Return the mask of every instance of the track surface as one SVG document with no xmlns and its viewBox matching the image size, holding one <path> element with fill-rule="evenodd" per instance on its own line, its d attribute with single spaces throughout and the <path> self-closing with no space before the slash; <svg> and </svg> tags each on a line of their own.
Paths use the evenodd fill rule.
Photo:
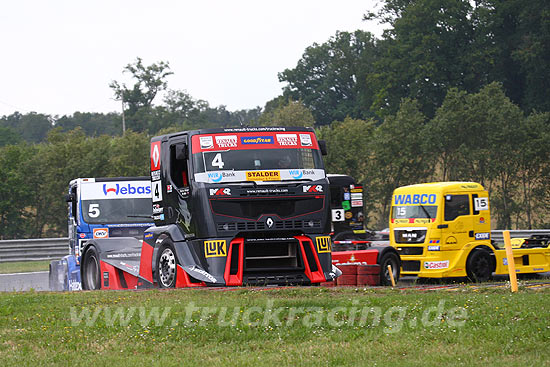
<svg viewBox="0 0 550 367">
<path fill-rule="evenodd" d="M 509 287 L 506 276 L 497 276 L 495 282 L 479 284 L 471 283 L 455 283 L 443 282 L 440 284 L 433 282 L 430 284 L 415 284 L 416 277 L 405 277 L 400 280 L 396 288 L 406 290 L 414 289 L 420 291 L 436 291 L 440 290 L 447 291 L 474 290 L 482 288 L 502 288 Z M 5 274 L 0 274 L 0 291 L 28 291 L 32 289 L 36 291 L 49 291 L 48 276 L 48 271 L 40 271 L 40 272 Z M 529 282 L 524 284 L 519 280 L 523 287 L 532 289 L 543 288 L 550 288 L 550 273 L 542 273 Z M 209 288 L 213 290 L 235 290 L 239 288 Z M 265 286 L 260 289 L 268 289 Z"/>
</svg>

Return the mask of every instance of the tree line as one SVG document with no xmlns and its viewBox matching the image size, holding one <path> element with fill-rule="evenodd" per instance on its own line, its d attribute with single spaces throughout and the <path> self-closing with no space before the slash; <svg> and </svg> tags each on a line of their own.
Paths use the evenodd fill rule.
<svg viewBox="0 0 550 367">
<path fill-rule="evenodd" d="M 388 27 L 379 39 L 364 31 L 338 32 L 326 42 L 307 47 L 295 67 L 279 72 L 279 80 L 286 84 L 281 95 L 267 102 L 264 107 L 230 112 L 223 106 L 211 107 L 207 101 L 194 98 L 184 90 L 169 89 L 170 64 L 163 61 L 146 66 L 140 58 L 122 68 L 134 81 L 130 86 L 115 80 L 110 84 L 114 97 L 122 103 L 124 114 L 76 112 L 72 115 L 52 116 L 34 112 L 0 117 L 0 238 L 54 237 L 66 234 L 66 209 L 63 196 L 71 179 L 78 177 L 148 175 L 148 143 L 151 136 L 169 132 L 199 128 L 251 125 L 314 126 L 319 137 L 328 141 L 327 172 L 349 174 L 366 185 L 365 213 L 372 228 L 386 227 L 391 194 L 396 187 L 419 182 L 446 180 L 471 180 L 479 182 L 490 190 L 494 223 L 499 228 L 540 228 L 549 226 L 550 188 L 547 178 L 550 170 L 548 141 L 550 131 L 550 3 L 538 0 L 526 2 L 515 0 L 447 1 L 443 6 L 439 0 L 385 0 L 377 12 L 364 14 L 365 20 L 382 22 Z M 123 133 L 123 119 L 127 130 Z"/>
</svg>

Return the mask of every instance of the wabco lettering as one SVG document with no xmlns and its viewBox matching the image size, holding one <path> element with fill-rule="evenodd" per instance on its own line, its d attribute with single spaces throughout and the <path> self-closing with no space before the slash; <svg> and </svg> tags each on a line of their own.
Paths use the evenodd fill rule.
<svg viewBox="0 0 550 367">
<path fill-rule="evenodd" d="M 422 204 L 422 205 L 429 204 L 436 204 L 436 194 L 415 194 L 413 195 L 409 194 L 406 195 L 394 195 L 394 205 L 398 205 L 415 204 L 415 205 Z"/>
</svg>

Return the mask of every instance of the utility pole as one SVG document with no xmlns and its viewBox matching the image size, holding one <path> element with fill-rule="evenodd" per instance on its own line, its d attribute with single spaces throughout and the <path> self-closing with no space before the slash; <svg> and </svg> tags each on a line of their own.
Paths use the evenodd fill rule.
<svg viewBox="0 0 550 367">
<path fill-rule="evenodd" d="M 121 100 L 122 108 L 122 124 L 123 136 L 125 133 L 125 121 L 124 104 L 124 100 L 122 96 Z"/>
</svg>

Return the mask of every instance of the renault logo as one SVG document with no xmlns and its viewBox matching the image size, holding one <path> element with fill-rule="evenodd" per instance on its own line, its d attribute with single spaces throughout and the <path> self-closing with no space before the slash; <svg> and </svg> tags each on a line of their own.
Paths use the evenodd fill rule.
<svg viewBox="0 0 550 367">
<path fill-rule="evenodd" d="M 268 217 L 266 221 L 266 223 L 269 229 L 270 228 L 273 226 L 274 222 L 272 219 L 273 218 Z"/>
</svg>

